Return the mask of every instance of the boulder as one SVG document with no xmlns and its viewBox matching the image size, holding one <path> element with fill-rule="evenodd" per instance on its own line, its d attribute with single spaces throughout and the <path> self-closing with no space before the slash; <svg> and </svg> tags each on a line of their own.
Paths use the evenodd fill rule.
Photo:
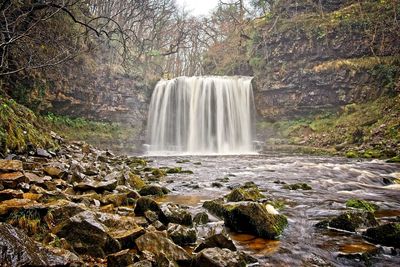
<svg viewBox="0 0 400 267">
<path fill-rule="evenodd" d="M 167 188 L 154 185 L 148 185 L 144 186 L 140 189 L 139 194 L 143 196 L 154 195 L 161 196 L 165 194 L 169 193 L 169 191 Z"/>
<path fill-rule="evenodd" d="M 312 188 L 312 187 L 305 183 L 298 183 L 294 184 L 291 184 L 285 185 L 282 187 L 283 189 L 294 190 L 311 190 Z"/>
<path fill-rule="evenodd" d="M 145 234 L 145 230 L 141 227 L 140 228 L 139 226 L 134 228 L 126 230 L 124 229 L 119 230 L 115 230 L 111 232 L 110 233 L 111 236 L 120 243 L 122 249 L 124 249 L 133 248 L 135 243 L 134 243 L 137 238 L 144 234 Z"/>
<path fill-rule="evenodd" d="M 168 226 L 167 231 L 169 236 L 173 241 L 176 244 L 182 246 L 190 245 L 195 243 L 197 239 L 197 234 L 195 229 L 184 226 L 178 224 L 170 223 Z"/>
<path fill-rule="evenodd" d="M 43 168 L 44 173 L 54 178 L 62 178 L 64 176 L 65 172 L 59 168 L 57 167 L 51 166 L 47 166 Z"/>
<path fill-rule="evenodd" d="M 322 221 L 315 226 L 322 228 L 329 227 L 337 229 L 352 232 L 356 232 L 357 228 L 367 227 L 371 227 L 379 225 L 374 216 L 372 212 L 346 212 L 332 219 L 327 221 Z"/>
<path fill-rule="evenodd" d="M 227 211 L 226 207 L 224 205 L 224 200 L 222 199 L 216 199 L 214 200 L 206 201 L 203 203 L 203 207 L 209 211 L 212 214 L 218 217 L 222 218 L 226 215 Z"/>
<path fill-rule="evenodd" d="M 155 212 L 158 214 L 162 211 L 157 203 L 157 202 L 150 198 L 146 197 L 142 197 L 137 200 L 134 212 L 139 215 L 143 215 L 145 211 L 150 210 Z"/>
<path fill-rule="evenodd" d="M 0 265 L 3 266 L 68 266 L 69 264 L 68 260 L 62 256 L 58 256 L 37 244 L 22 231 L 8 224 L 0 223 Z"/>
<path fill-rule="evenodd" d="M 0 201 L 9 200 L 15 198 L 23 198 L 23 191 L 21 190 L 8 189 L 0 191 Z"/>
<path fill-rule="evenodd" d="M 167 236 L 165 232 L 149 232 L 137 238 L 135 242 L 139 251 L 141 252 L 146 251 L 153 253 L 157 257 L 165 255 L 168 259 L 176 261 L 179 265 L 179 263 L 186 263 L 190 262 L 191 258 L 189 254 L 181 247 L 173 243 Z"/>
<path fill-rule="evenodd" d="M 51 158 L 52 158 L 52 156 L 47 150 L 39 148 L 37 148 L 36 151 L 36 156 L 40 157 Z"/>
<path fill-rule="evenodd" d="M 205 266 L 210 267 L 242 267 L 252 263 L 256 263 L 257 260 L 246 254 L 242 252 L 232 251 L 228 249 L 214 248 L 207 248 L 198 253 L 195 258 L 192 266 L 197 267 L 201 267 Z"/>
<path fill-rule="evenodd" d="M 130 172 L 129 173 L 125 175 L 125 180 L 128 185 L 135 189 L 139 190 L 145 186 L 145 182 L 143 181 L 139 175 L 136 175 Z"/>
<path fill-rule="evenodd" d="M 186 209 L 177 204 L 169 203 L 165 203 L 160 206 L 161 211 L 159 215 L 160 221 L 166 224 L 170 223 L 174 223 L 184 225 L 191 226 L 193 222 L 191 213 Z"/>
<path fill-rule="evenodd" d="M 251 202 L 247 203 L 241 203 L 237 205 L 231 206 L 226 209 L 227 211 L 224 217 L 224 221 L 226 226 L 232 229 L 233 231 L 249 233 L 252 234 L 269 239 L 278 239 L 281 234 L 288 223 L 286 217 L 282 215 L 269 213 L 265 206 L 258 203 Z"/>
<path fill-rule="evenodd" d="M 108 234 L 108 230 L 106 226 L 100 222 L 94 213 L 90 211 L 84 211 L 70 218 L 53 228 L 52 232 L 58 236 L 67 240 L 77 253 L 90 255 L 94 257 L 104 257 L 108 254 L 114 253 L 120 250 L 120 244 Z"/>
<path fill-rule="evenodd" d="M 215 234 L 208 237 L 202 242 L 194 249 L 194 252 L 199 252 L 204 249 L 208 248 L 212 248 L 216 247 L 220 248 L 224 248 L 228 249 L 232 251 L 237 251 L 236 247 L 231 239 L 225 235 L 221 233 L 219 234 Z"/>
<path fill-rule="evenodd" d="M 397 223 L 390 223 L 375 227 L 367 229 L 367 231 L 363 233 L 363 237 L 372 242 L 380 244 L 387 246 L 391 246 L 395 247 L 400 248 L 400 223 L 396 222 Z"/>
</svg>

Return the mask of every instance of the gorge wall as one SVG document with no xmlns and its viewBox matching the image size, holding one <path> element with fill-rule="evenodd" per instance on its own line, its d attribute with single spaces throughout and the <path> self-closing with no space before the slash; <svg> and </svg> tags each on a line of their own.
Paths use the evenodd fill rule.
<svg viewBox="0 0 400 267">
<path fill-rule="evenodd" d="M 333 109 L 349 103 L 358 103 L 373 100 L 386 93 L 398 94 L 400 86 L 399 78 L 400 68 L 400 47 L 399 28 L 400 4 L 393 0 L 393 5 L 380 1 L 310 1 L 280 1 L 273 11 L 271 16 L 261 19 L 253 41 L 254 57 L 249 60 L 253 68 L 255 77 L 254 81 L 256 90 L 255 95 L 256 106 L 261 120 L 277 120 L 308 116 L 314 113 Z"/>
</svg>

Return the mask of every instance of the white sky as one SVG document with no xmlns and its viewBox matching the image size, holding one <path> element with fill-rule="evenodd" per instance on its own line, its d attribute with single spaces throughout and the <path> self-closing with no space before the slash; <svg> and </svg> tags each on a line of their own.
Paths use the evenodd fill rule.
<svg viewBox="0 0 400 267">
<path fill-rule="evenodd" d="M 198 16 L 199 15 L 206 15 L 217 5 L 218 1 L 216 0 L 176 0 L 176 2 L 180 5 L 185 5 L 187 10 L 191 12 L 191 14 Z"/>
</svg>

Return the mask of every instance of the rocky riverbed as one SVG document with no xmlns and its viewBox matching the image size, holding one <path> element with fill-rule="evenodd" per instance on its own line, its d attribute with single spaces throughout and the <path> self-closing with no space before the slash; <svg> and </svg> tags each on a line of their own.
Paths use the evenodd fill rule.
<svg viewBox="0 0 400 267">
<path fill-rule="evenodd" d="M 61 148 L 55 152 L 32 148 L 26 155 L 11 155 L 0 161 L 0 263 L 5 266 L 82 266 L 86 265 L 107 266 L 184 266 L 307 265 L 330 266 L 351 264 L 360 266 L 369 264 L 394 265 L 400 263 L 399 250 L 399 221 L 400 210 L 398 185 L 399 165 L 373 161 L 360 161 L 338 158 L 301 157 L 274 155 L 191 157 L 153 157 L 149 158 L 118 156 L 108 151 L 99 150 L 82 142 L 65 142 L 55 134 Z M 370 202 L 361 201 L 353 198 L 361 198 Z"/>
</svg>

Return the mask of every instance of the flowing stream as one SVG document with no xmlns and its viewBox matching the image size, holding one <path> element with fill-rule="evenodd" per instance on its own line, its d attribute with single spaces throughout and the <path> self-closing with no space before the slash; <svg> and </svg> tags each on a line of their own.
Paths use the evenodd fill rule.
<svg viewBox="0 0 400 267">
<path fill-rule="evenodd" d="M 244 234 L 229 233 L 238 247 L 259 259 L 261 266 L 364 266 L 370 264 L 374 266 L 400 266 L 399 252 L 368 243 L 359 235 L 315 228 L 314 224 L 321 220 L 338 214 L 346 210 L 345 203 L 349 198 L 357 198 L 371 201 L 379 205 L 380 209 L 375 214 L 382 222 L 388 220 L 399 220 L 400 210 L 400 188 L 393 185 L 386 186 L 383 179 L 400 176 L 400 164 L 390 164 L 377 160 L 357 160 L 335 157 L 297 156 L 273 154 L 268 155 L 208 156 L 151 157 L 154 166 L 180 166 L 184 169 L 192 170 L 195 174 L 172 174 L 161 180 L 161 184 L 172 190 L 170 194 L 159 200 L 183 204 L 191 207 L 192 212 L 195 213 L 202 210 L 203 201 L 220 197 L 230 192 L 230 187 L 249 181 L 256 183 L 268 199 L 282 201 L 286 205 L 280 212 L 288 217 L 289 225 L 279 241 L 267 240 Z M 380 248 L 380 253 L 373 254 L 372 259 L 367 262 L 358 258 L 350 259 L 339 256 L 342 254 L 369 251 Z M 289 184 L 298 182 L 310 184 L 312 190 L 304 190 L 291 191 L 282 188 L 282 181 Z M 222 227 L 222 222 L 214 217 L 212 225 Z M 191 161 L 179 164 L 175 162 L 183 159 Z M 215 182 L 219 182 L 223 187 L 216 187 Z"/>
<path fill-rule="evenodd" d="M 149 110 L 148 125 L 149 154 L 181 153 L 194 154 L 236 154 L 253 152 L 253 126 L 254 102 L 250 77 L 226 77 L 207 76 L 203 77 L 180 77 L 170 80 L 162 80 L 157 84 L 153 93 Z"/>
</svg>

